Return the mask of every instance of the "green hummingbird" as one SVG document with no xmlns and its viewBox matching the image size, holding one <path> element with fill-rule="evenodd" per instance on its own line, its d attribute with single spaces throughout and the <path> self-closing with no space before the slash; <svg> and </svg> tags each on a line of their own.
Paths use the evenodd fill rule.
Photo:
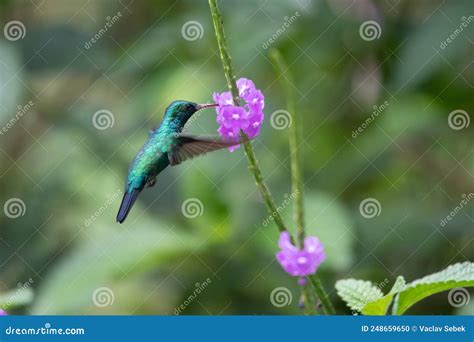
<svg viewBox="0 0 474 342">
<path fill-rule="evenodd" d="M 205 108 L 217 106 L 217 104 L 198 104 L 188 101 L 178 100 L 172 102 L 166 109 L 161 124 L 156 128 L 150 131 L 148 139 L 136 155 L 129 168 L 125 186 L 125 192 L 116 218 L 117 222 L 122 223 L 126 218 L 141 191 L 146 187 L 151 187 L 155 185 L 156 181 L 156 176 L 167 167 L 177 165 L 186 160 L 205 153 L 239 144 L 239 142 L 224 141 L 216 138 L 201 137 L 186 135 L 181 133 L 185 125 L 194 113 Z"/>
</svg>

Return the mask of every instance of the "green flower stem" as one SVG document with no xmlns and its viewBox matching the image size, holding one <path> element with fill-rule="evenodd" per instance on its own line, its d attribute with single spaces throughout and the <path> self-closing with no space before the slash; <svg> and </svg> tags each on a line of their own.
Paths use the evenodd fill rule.
<svg viewBox="0 0 474 342">
<path fill-rule="evenodd" d="M 234 73 L 225 35 L 223 25 L 223 21 L 216 0 L 209 0 L 209 4 L 213 23 L 217 41 L 227 83 L 233 97 L 234 105 L 239 106 L 239 93 L 236 84 L 236 77 Z M 241 132 L 243 143 L 244 151 L 246 155 L 250 170 L 254 176 L 257 187 L 267 207 L 269 213 L 273 218 L 280 232 L 287 230 L 281 217 L 281 216 L 265 183 L 252 146 L 248 138 L 245 133 Z"/>
<path fill-rule="evenodd" d="M 287 64 L 278 50 L 274 49 L 270 52 L 270 56 L 274 63 L 274 66 L 278 74 L 279 78 L 284 80 L 283 85 L 285 89 L 286 97 L 287 109 L 291 116 L 289 119 L 291 119 L 289 139 L 291 167 L 291 176 L 292 196 L 294 196 L 294 220 L 296 224 L 297 234 L 297 243 L 300 248 L 304 248 L 304 240 L 305 236 L 304 225 L 304 211 L 302 181 L 300 166 L 299 140 L 300 134 L 300 129 L 299 118 L 296 114 L 296 110 L 295 97 L 292 85 L 292 76 L 288 71 L 285 78 L 284 74 L 288 69 Z M 306 311 L 309 315 L 314 307 L 314 302 L 309 290 L 311 285 L 307 283 L 301 290 Z"/>
<path fill-rule="evenodd" d="M 234 105 L 239 106 L 239 93 L 238 89 L 236 85 L 236 77 L 233 70 L 231 58 L 230 56 L 223 25 L 223 20 L 217 4 L 217 0 L 209 0 L 209 4 L 214 28 L 221 58 L 227 83 L 233 97 Z"/>
<path fill-rule="evenodd" d="M 299 286 L 301 287 L 301 293 L 303 297 L 304 308 L 307 315 L 311 315 L 312 314 L 315 307 L 315 301 L 310 291 L 310 287 L 309 284 L 307 284 L 303 286 Z"/>
<path fill-rule="evenodd" d="M 232 66 L 231 58 L 229 53 L 223 26 L 223 21 L 216 0 L 209 0 L 209 4 L 217 41 L 226 79 L 233 98 L 234 104 L 239 106 L 239 98 L 238 89 L 236 85 L 236 78 Z M 280 231 L 287 231 L 280 214 L 264 181 L 253 149 L 246 135 L 242 131 L 241 133 L 243 140 L 244 151 L 248 161 L 250 171 L 253 173 L 257 186 L 264 201 L 267 207 L 269 214 L 273 216 L 276 223 Z M 319 280 L 311 278 L 311 281 L 316 290 L 316 293 L 321 300 L 326 313 L 335 314 L 334 310 Z M 300 227 L 303 227 L 303 211 L 297 216 L 300 223 Z M 294 142 L 295 150 L 298 145 L 297 140 Z M 304 230 L 300 236 L 304 241 Z M 298 186 L 300 179 L 294 184 Z M 297 170 L 298 178 L 301 173 Z M 301 196 L 303 191 L 299 191 Z M 296 140 L 298 133 L 296 131 Z M 304 207 L 301 204 L 300 208 Z M 302 196 L 300 200 L 302 203 Z"/>
<path fill-rule="evenodd" d="M 302 176 L 300 167 L 301 161 L 299 149 L 300 143 L 300 130 L 301 130 L 299 117 L 296 113 L 295 97 L 292 82 L 293 84 L 292 76 L 285 61 L 277 49 L 273 49 L 270 53 L 270 57 L 273 59 L 275 66 L 280 78 L 284 80 L 283 84 L 284 84 L 286 95 L 287 109 L 291 116 L 290 132 L 289 139 L 291 165 L 292 185 L 292 193 L 294 197 L 294 219 L 297 227 L 298 235 L 298 241 L 300 248 L 304 247 L 305 230 L 304 229 L 304 215 L 303 192 L 303 187 Z M 286 76 L 283 75 L 286 71 Z"/>
<path fill-rule="evenodd" d="M 280 78 L 284 80 L 284 84 L 287 100 L 287 109 L 291 115 L 290 136 L 289 140 L 291 163 L 292 185 L 292 190 L 295 197 L 294 216 L 298 232 L 298 241 L 301 248 L 303 248 L 305 235 L 304 224 L 303 184 L 300 166 L 301 162 L 299 150 L 300 143 L 301 129 L 299 117 L 296 113 L 296 107 L 292 76 L 284 59 L 277 49 L 273 49 L 270 54 Z M 319 279 L 312 275 L 310 278 L 311 283 L 315 289 L 316 294 L 321 301 L 324 310 L 326 314 L 335 314 L 334 309 Z M 304 292 L 307 304 L 312 302 L 307 294 L 308 288 L 306 284 Z"/>
<path fill-rule="evenodd" d="M 336 313 L 332 304 L 330 300 L 323 287 L 321 282 L 318 277 L 314 275 L 309 277 L 311 283 L 315 289 L 315 291 L 321 302 L 325 313 L 331 315 L 335 315 Z"/>
</svg>

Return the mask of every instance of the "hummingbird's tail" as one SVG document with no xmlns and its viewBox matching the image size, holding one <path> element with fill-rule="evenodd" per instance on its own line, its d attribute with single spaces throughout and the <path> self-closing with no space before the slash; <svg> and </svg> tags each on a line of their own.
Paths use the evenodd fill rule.
<svg viewBox="0 0 474 342">
<path fill-rule="evenodd" d="M 124 195 L 116 218 L 117 222 L 122 223 L 126 218 L 137 198 L 141 190 L 137 189 L 134 189 L 130 191 L 127 191 Z"/>
</svg>

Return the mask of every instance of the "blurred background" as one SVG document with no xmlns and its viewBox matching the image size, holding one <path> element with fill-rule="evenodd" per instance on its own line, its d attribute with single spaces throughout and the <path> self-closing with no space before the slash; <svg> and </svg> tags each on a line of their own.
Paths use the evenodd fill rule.
<svg viewBox="0 0 474 342">
<path fill-rule="evenodd" d="M 299 291 L 296 280 L 285 274 L 275 259 L 278 235 L 274 223 L 266 223 L 267 213 L 254 184 L 242 149 L 212 153 L 162 172 L 155 187 L 144 191 L 124 225 L 115 223 L 128 165 L 152 128 L 159 124 L 164 108 L 174 99 L 210 102 L 214 91 L 225 91 L 226 85 L 206 1 L 138 0 L 107 1 L 13 0 L 0 2 L 0 207 L 0 292 L 10 314 L 302 314 L 297 306 Z M 334 281 L 343 278 L 369 279 L 387 292 L 398 274 L 410 281 L 455 263 L 474 259 L 473 230 L 474 205 L 473 102 L 474 69 L 473 56 L 474 11 L 471 1 L 374 1 L 366 0 L 220 1 L 236 75 L 251 78 L 266 96 L 265 118 L 262 133 L 253 143 L 264 177 L 289 226 L 293 228 L 292 217 L 287 117 L 276 118 L 285 110 L 284 91 L 267 54 L 273 48 L 279 49 L 288 63 L 297 99 L 297 114 L 303 122 L 303 163 L 307 232 L 320 237 L 326 247 L 327 260 L 318 271 L 340 314 L 352 314 L 334 292 Z M 424 300 L 408 311 L 412 314 L 455 314 L 473 312 L 473 303 L 457 309 L 449 305 L 446 292 Z M 187 130 L 194 133 L 216 134 L 215 112 L 209 109 L 199 114 Z M 271 294 L 278 287 L 288 288 L 291 301 L 284 306 L 272 305 Z"/>
</svg>

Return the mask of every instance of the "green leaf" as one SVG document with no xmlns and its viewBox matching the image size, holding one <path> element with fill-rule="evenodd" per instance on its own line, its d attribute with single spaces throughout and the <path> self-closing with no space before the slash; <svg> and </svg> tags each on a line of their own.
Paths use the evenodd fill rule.
<svg viewBox="0 0 474 342">
<path fill-rule="evenodd" d="M 470 287 L 474 286 L 474 263 L 470 262 L 466 262 L 448 266 L 445 270 L 426 276 L 407 285 L 407 289 L 399 293 L 395 300 L 393 309 L 393 313 L 398 315 L 402 314 L 413 305 L 425 298 L 431 295 L 444 291 L 459 287 Z"/>
<path fill-rule="evenodd" d="M 361 311 L 367 303 L 379 300 L 383 297 L 382 291 L 376 286 L 369 281 L 358 280 L 354 279 L 346 279 L 337 281 L 335 285 L 338 295 L 343 299 L 352 310 Z"/>
<path fill-rule="evenodd" d="M 402 291 L 406 288 L 406 284 L 405 280 L 402 276 L 398 276 L 392 288 L 389 293 L 380 299 L 366 304 L 361 311 L 365 315 L 385 315 L 387 312 L 392 301 L 394 296 L 398 293 Z"/>
<path fill-rule="evenodd" d="M 359 311 L 366 315 L 383 315 L 387 314 L 390 304 L 394 302 L 392 313 L 396 315 L 402 314 L 412 306 L 421 300 L 427 297 L 437 293 L 459 287 L 467 287 L 474 286 L 474 263 L 470 262 L 466 262 L 448 266 L 445 270 L 424 277 L 407 284 L 402 276 L 398 277 L 389 293 L 385 297 L 377 286 L 368 281 L 358 280 L 353 279 L 341 280 L 336 283 L 336 288 L 340 297 L 346 302 L 351 309 Z"/>
</svg>

